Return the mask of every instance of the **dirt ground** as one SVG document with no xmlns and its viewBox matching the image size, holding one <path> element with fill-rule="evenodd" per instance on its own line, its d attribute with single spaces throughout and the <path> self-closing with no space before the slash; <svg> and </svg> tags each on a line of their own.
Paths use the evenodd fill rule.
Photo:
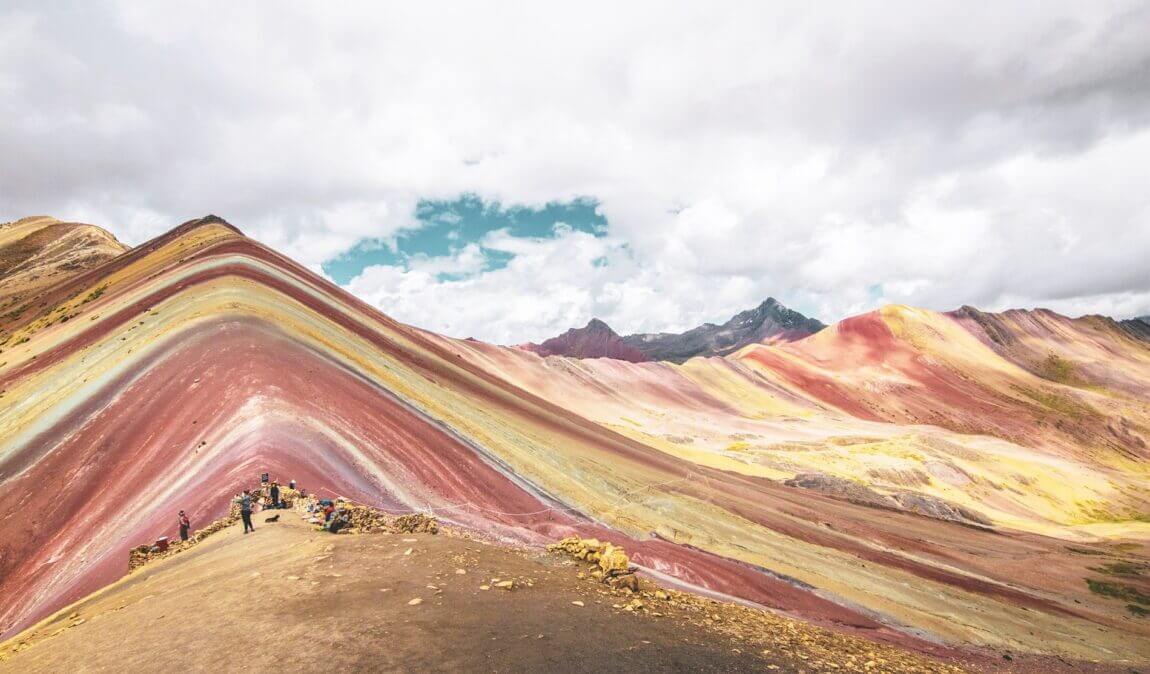
<svg viewBox="0 0 1150 674">
<path fill-rule="evenodd" d="M 673 623 L 642 615 L 614 616 L 589 585 L 554 558 L 533 558 L 466 539 L 422 534 L 335 536 L 306 528 L 293 513 L 285 513 L 278 524 L 262 524 L 246 537 L 235 527 L 180 555 L 152 564 L 78 605 L 27 639 L 34 643 L 0 664 L 0 672 L 141 671 L 159 667 L 205 671 L 587 671 L 614 668 L 666 671 L 760 671 L 768 665 L 753 654 L 735 652 L 704 634 L 683 634 Z M 493 579 L 518 581 L 511 591 L 493 586 Z"/>
<path fill-rule="evenodd" d="M 226 672 L 241 671 L 338 672 L 348 671 L 491 672 L 545 671 L 549 672 L 636 671 L 676 672 L 959 671 L 921 657 L 860 640 L 803 629 L 803 624 L 749 609 L 676 593 L 635 610 L 627 608 L 632 599 L 579 574 L 581 567 L 558 556 L 506 548 L 452 535 L 404 534 L 333 535 L 316 531 L 285 510 L 279 523 L 263 524 L 264 515 L 256 515 L 257 531 L 245 536 L 237 525 L 215 535 L 190 550 L 150 564 L 0 646 L 0 672 L 72 672 L 181 670 Z M 496 584 L 512 580 L 511 590 Z"/>
</svg>

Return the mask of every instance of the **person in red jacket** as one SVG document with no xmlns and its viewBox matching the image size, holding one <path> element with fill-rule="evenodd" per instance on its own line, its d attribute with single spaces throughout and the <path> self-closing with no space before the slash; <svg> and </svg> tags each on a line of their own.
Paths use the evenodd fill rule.
<svg viewBox="0 0 1150 674">
<path fill-rule="evenodd" d="M 180 536 L 182 541 L 187 541 L 190 527 L 190 520 L 182 509 L 179 513 L 179 528 Z"/>
</svg>

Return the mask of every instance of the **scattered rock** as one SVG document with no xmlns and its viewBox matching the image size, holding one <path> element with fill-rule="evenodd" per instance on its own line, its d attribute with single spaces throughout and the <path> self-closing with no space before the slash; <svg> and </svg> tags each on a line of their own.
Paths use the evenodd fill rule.
<svg viewBox="0 0 1150 674">
<path fill-rule="evenodd" d="M 581 607 L 585 606 L 584 602 L 576 600 L 571 602 L 571 604 L 576 606 Z"/>
<path fill-rule="evenodd" d="M 422 603 L 423 599 L 419 597 L 418 597 L 411 599 L 408 603 L 408 605 L 414 606 Z"/>
</svg>

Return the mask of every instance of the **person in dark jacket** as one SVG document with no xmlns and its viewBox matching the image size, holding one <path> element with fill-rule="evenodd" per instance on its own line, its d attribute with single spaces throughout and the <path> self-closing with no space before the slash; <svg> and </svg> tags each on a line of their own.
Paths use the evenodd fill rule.
<svg viewBox="0 0 1150 674">
<path fill-rule="evenodd" d="M 249 490 L 244 489 L 241 496 L 232 501 L 240 505 L 241 516 L 244 526 L 244 534 L 255 530 L 251 520 L 252 510 L 252 498 Z"/>
<path fill-rule="evenodd" d="M 179 513 L 179 532 L 182 541 L 187 541 L 190 527 L 190 520 L 182 509 Z"/>
<path fill-rule="evenodd" d="M 328 531 L 333 534 L 336 533 L 345 527 L 350 523 L 350 519 L 348 513 L 342 508 L 334 514 L 328 527 Z"/>
<path fill-rule="evenodd" d="M 278 482 L 272 482 L 270 489 L 270 494 L 272 502 L 272 507 L 279 510 L 281 506 L 280 501 L 280 490 Z"/>
</svg>

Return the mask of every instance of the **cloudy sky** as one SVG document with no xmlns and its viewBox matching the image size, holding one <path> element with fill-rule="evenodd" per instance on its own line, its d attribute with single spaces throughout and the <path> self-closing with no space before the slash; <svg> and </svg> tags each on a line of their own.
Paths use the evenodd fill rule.
<svg viewBox="0 0 1150 674">
<path fill-rule="evenodd" d="M 892 301 L 943 310 L 969 303 L 986 309 L 1047 306 L 1070 314 L 1150 315 L 1150 5 L 1144 2 L 1075 2 L 929 3 L 769 3 L 130 3 L 12 3 L 0 4 L 0 221 L 41 213 L 105 226 L 127 243 L 138 243 L 188 219 L 212 212 L 330 277 L 401 320 L 446 333 L 509 343 L 544 338 L 597 315 L 621 332 L 683 329 L 705 321 L 721 321 L 769 296 L 829 322 Z"/>
</svg>

